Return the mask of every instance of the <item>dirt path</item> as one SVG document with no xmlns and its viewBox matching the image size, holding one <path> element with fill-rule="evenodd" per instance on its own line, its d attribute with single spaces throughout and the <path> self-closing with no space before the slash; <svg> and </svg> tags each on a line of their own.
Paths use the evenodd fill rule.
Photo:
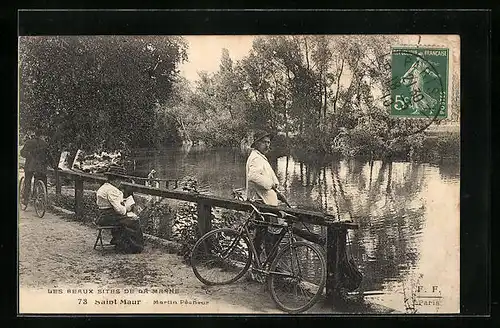
<svg viewBox="0 0 500 328">
<path fill-rule="evenodd" d="M 117 254 L 112 249 L 103 251 L 93 250 L 96 234 L 96 230 L 89 226 L 70 220 L 49 212 L 41 219 L 36 216 L 31 206 L 27 211 L 21 211 L 19 221 L 19 275 L 21 312 L 32 313 L 101 313 L 105 312 L 118 313 L 208 313 L 281 313 L 276 307 L 265 289 L 265 285 L 243 279 L 231 285 L 207 287 L 197 280 L 189 266 L 184 263 L 178 255 L 170 254 L 150 243 L 146 243 L 145 250 L 140 254 Z M 320 303 L 307 312 L 311 313 L 333 313 L 332 309 Z M 136 305 L 119 304 L 123 300 L 139 301 Z"/>
<path fill-rule="evenodd" d="M 93 250 L 93 246 L 96 236 L 96 231 L 88 226 L 48 213 L 41 219 L 36 216 L 31 208 L 25 212 L 21 212 L 19 222 L 19 281 L 21 290 L 25 292 L 30 303 L 36 303 L 33 296 L 46 298 L 49 303 L 56 303 L 53 307 L 58 308 L 69 301 L 75 303 L 85 294 L 67 295 L 67 289 L 94 289 L 94 295 L 87 295 L 96 299 L 105 297 L 109 299 L 112 294 L 95 295 L 97 289 L 120 289 L 123 297 L 124 288 L 135 289 L 134 296 L 138 296 L 138 290 L 152 289 L 177 290 L 175 295 L 169 294 L 155 295 L 151 300 L 157 299 L 167 301 L 185 298 L 189 300 L 211 301 L 217 309 L 229 312 L 240 312 L 279 313 L 262 285 L 244 280 L 229 286 L 208 288 L 198 281 L 188 266 L 184 264 L 179 256 L 167 253 L 147 242 L 144 252 L 140 254 L 117 254 L 112 250 L 101 251 Z M 205 305 L 186 307 L 187 312 L 204 312 L 208 310 Z M 63 296 L 57 296 L 48 292 L 49 289 L 63 289 Z M 82 307 L 72 306 L 72 311 L 81 312 Z M 171 311 L 163 307 L 161 311 Z M 157 310 L 149 308 L 153 313 Z M 148 295 L 142 294 L 142 299 Z M 140 310 L 137 306 L 134 311 Z"/>
</svg>

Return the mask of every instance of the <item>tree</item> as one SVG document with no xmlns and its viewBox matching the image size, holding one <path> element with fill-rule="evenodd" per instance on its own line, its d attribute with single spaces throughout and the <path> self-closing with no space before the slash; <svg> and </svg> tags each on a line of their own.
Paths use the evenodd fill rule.
<svg viewBox="0 0 500 328">
<path fill-rule="evenodd" d="M 92 150 L 101 148 L 136 147 L 150 146 L 154 144 L 155 106 L 168 100 L 171 96 L 173 80 L 178 73 L 177 67 L 186 57 L 186 45 L 183 39 L 178 37 L 81 36 L 52 36 L 50 37 L 21 37 L 19 50 L 20 56 L 20 123 L 22 130 L 39 129 L 51 137 L 51 143 L 56 143 L 60 149 L 73 143 L 73 147 Z"/>
<path fill-rule="evenodd" d="M 199 79 L 192 89 L 188 81 L 181 79 L 175 85 L 176 94 L 182 94 L 176 103 L 168 102 L 161 110 L 176 121 L 184 141 L 202 141 L 212 146 L 237 146 L 246 132 L 247 107 L 248 101 L 241 76 L 241 68 L 235 65 L 229 55 L 228 49 L 222 49 L 221 60 L 219 69 L 216 73 L 199 72 Z"/>
</svg>

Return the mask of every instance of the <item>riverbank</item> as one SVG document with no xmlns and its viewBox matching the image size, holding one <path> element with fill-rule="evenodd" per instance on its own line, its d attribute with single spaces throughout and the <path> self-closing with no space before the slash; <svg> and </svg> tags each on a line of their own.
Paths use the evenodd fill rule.
<svg viewBox="0 0 500 328">
<path fill-rule="evenodd" d="M 189 266 L 184 264 L 180 256 L 166 252 L 164 248 L 155 243 L 148 242 L 143 253 L 131 255 L 117 254 L 112 250 L 99 251 L 92 249 L 97 232 L 91 227 L 48 211 L 42 219 L 36 216 L 31 207 L 26 211 L 21 211 L 19 219 L 19 265 L 20 313 L 246 313 L 279 314 L 264 285 L 243 278 L 232 285 L 207 287 L 197 280 Z M 364 308 L 352 311 L 358 313 L 389 313 L 393 310 L 369 303 Z M 333 310 L 322 301 L 312 308 L 306 313 L 347 313 Z M 128 301 L 141 301 L 135 304 L 125 302 Z"/>
</svg>

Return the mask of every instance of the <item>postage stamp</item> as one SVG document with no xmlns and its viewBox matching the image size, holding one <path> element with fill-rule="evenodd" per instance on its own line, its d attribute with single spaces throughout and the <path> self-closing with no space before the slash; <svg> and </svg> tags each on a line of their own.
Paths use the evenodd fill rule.
<svg viewBox="0 0 500 328">
<path fill-rule="evenodd" d="M 440 119 L 447 118 L 448 80 L 448 71 L 449 49 L 443 48 L 411 47 L 392 47 L 392 62 L 391 77 L 394 84 L 391 93 L 391 115 L 399 117 L 428 118 L 430 117 Z"/>
<path fill-rule="evenodd" d="M 460 313 L 460 38 L 456 35 L 19 35 L 19 105 L 18 234 L 19 314 L 118 314 L 143 313 L 166 314 L 297 314 L 377 314 Z"/>
</svg>

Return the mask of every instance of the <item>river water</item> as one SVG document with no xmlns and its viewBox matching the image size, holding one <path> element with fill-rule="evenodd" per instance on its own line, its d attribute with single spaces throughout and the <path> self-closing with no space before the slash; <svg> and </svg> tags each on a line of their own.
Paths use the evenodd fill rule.
<svg viewBox="0 0 500 328">
<path fill-rule="evenodd" d="M 409 313 L 415 306 L 415 293 L 430 292 L 439 294 L 441 298 L 439 306 L 424 307 L 420 304 L 421 312 L 458 312 L 459 296 L 459 179 L 460 164 L 458 159 L 450 159 L 436 163 L 396 162 L 371 161 L 359 159 L 342 160 L 304 154 L 280 155 L 271 153 L 268 157 L 290 202 L 300 208 L 323 211 L 346 218 L 350 217 L 361 226 L 358 230 L 350 231 L 348 235 L 349 249 L 363 273 L 364 277 L 361 290 L 383 294 L 381 303 Z M 133 154 L 137 171 L 146 174 L 154 168 L 160 178 L 183 179 L 187 177 L 196 178 L 200 187 L 216 195 L 230 197 L 232 189 L 245 187 L 245 156 L 237 149 L 196 150 L 183 148 L 158 151 L 138 150 Z M 315 227 L 316 232 L 325 233 L 321 227 Z"/>
</svg>

